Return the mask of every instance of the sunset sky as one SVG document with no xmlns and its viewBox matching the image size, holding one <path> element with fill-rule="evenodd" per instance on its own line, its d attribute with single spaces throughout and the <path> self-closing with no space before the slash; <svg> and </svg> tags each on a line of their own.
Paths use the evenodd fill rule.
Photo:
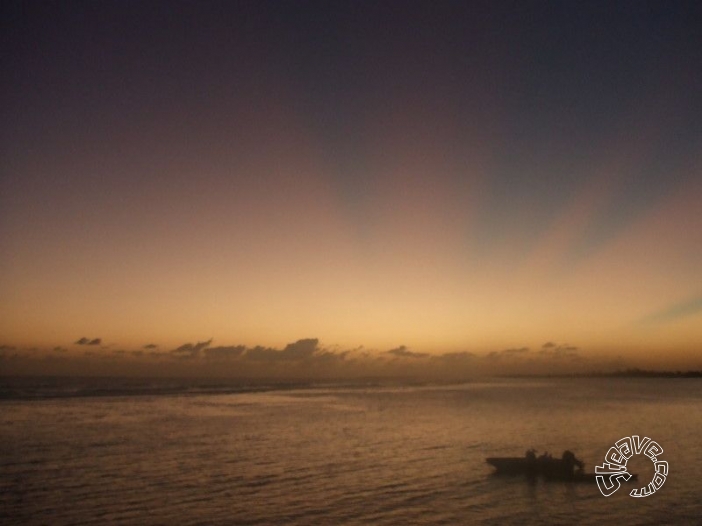
<svg viewBox="0 0 702 526">
<path fill-rule="evenodd" d="M 85 352 L 182 355 L 220 347 L 239 359 L 261 357 L 347 356 L 345 351 L 376 353 L 407 360 L 475 356 L 576 354 L 594 364 L 616 359 L 635 366 L 702 368 L 702 2 L 282 2 L 2 2 L 2 122 L 0 138 L 0 368 L 9 368 L 10 356 L 42 351 L 78 356 Z"/>
</svg>

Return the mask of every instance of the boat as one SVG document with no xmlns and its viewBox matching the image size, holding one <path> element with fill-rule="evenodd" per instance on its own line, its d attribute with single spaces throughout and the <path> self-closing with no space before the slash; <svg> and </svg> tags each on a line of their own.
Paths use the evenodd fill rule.
<svg viewBox="0 0 702 526">
<path fill-rule="evenodd" d="M 537 457 L 534 450 L 529 450 L 524 457 L 487 457 L 486 462 L 495 468 L 495 475 L 521 475 L 531 479 L 540 478 L 549 481 L 584 482 L 596 483 L 597 474 L 584 472 L 584 463 L 580 460 L 570 451 L 565 451 L 561 458 L 554 458 L 546 453 Z M 637 475 L 633 474 L 629 481 L 637 479 Z"/>
</svg>

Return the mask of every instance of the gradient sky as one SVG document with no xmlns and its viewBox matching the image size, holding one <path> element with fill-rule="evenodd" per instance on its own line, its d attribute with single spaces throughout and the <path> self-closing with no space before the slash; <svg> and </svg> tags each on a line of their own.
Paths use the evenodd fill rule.
<svg viewBox="0 0 702 526">
<path fill-rule="evenodd" d="M 700 367 L 702 346 L 702 4 L 698 2 L 98 2 L 2 2 L 2 114 L 0 165 L 0 344 L 6 349 L 81 349 L 78 338 L 99 339 L 101 348 L 177 350 L 184 342 L 281 349 L 301 338 L 318 338 L 323 349 L 395 350 L 394 357 L 435 356 L 573 347 L 586 357 L 620 357 L 628 363 L 668 367 Z"/>
</svg>

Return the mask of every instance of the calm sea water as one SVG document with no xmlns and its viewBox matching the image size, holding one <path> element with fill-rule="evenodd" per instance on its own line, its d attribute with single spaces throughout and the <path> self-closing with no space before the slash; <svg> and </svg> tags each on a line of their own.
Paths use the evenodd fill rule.
<svg viewBox="0 0 702 526">
<path fill-rule="evenodd" d="M 28 385 L 4 379 L 0 407 L 0 522 L 7 524 L 83 525 L 88 524 L 429 524 L 663 524 L 699 524 L 702 519 L 702 443 L 702 381 L 695 379 L 647 379 L 505 380 L 450 386 L 326 386 L 250 391 L 225 387 L 207 388 L 101 380 L 99 384 L 63 381 Z M 575 451 L 591 472 L 616 440 L 634 434 L 658 440 L 671 469 L 662 490 L 642 500 L 628 496 L 628 490 L 647 484 L 653 471 L 650 461 L 635 464 L 641 479 L 605 499 L 595 485 L 536 482 L 493 476 L 485 457 L 522 455 L 530 446 L 559 455 L 565 448 Z"/>
</svg>

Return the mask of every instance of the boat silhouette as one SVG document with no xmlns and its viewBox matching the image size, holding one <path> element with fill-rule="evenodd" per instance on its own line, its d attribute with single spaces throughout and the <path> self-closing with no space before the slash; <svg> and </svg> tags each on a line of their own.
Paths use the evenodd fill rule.
<svg viewBox="0 0 702 526">
<path fill-rule="evenodd" d="M 584 473 L 584 463 L 580 460 L 570 451 L 565 450 L 561 458 L 554 458 L 547 452 L 537 458 L 534 450 L 529 450 L 524 457 L 488 457 L 485 461 L 496 469 L 495 475 L 517 476 L 521 475 L 531 479 L 540 478 L 550 481 L 583 482 L 596 483 L 596 473 Z M 637 479 L 637 475 L 633 473 L 629 481 Z"/>
</svg>

